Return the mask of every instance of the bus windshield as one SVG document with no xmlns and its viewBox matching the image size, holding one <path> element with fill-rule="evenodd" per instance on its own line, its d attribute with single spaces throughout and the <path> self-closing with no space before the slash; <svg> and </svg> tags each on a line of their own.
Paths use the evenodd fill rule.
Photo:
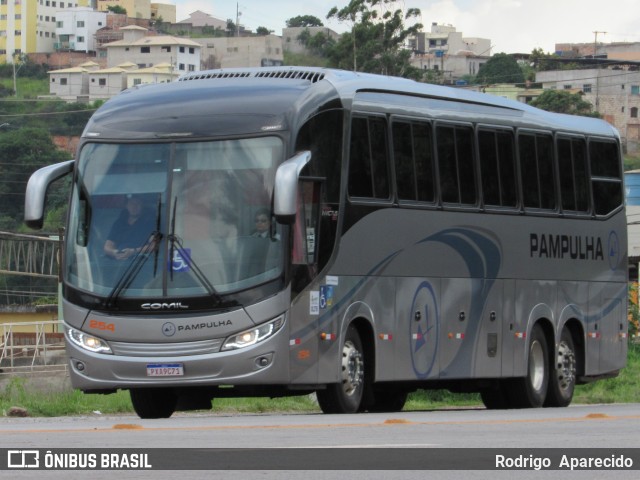
<svg viewBox="0 0 640 480">
<path fill-rule="evenodd" d="M 270 207 L 276 168 L 283 160 L 283 144 L 279 137 L 271 137 L 183 143 L 132 144 L 88 143 L 83 147 L 78 161 L 76 178 L 73 189 L 65 259 L 66 283 L 71 286 L 102 298 L 142 297 L 149 298 L 215 296 L 250 288 L 278 277 L 282 271 L 283 249 L 279 227 L 272 219 Z"/>
</svg>

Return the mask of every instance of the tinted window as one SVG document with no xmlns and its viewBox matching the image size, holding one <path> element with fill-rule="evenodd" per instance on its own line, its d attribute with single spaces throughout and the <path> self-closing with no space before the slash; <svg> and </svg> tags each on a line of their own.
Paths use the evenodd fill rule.
<svg viewBox="0 0 640 480">
<path fill-rule="evenodd" d="M 554 209 L 556 204 L 555 199 L 555 186 L 553 170 L 553 143 L 550 135 L 534 134 L 521 134 L 518 139 L 524 203 L 525 207 L 533 208 Z"/>
<path fill-rule="evenodd" d="M 441 194 L 444 203 L 476 204 L 476 197 L 475 177 L 473 165 L 473 131 L 470 127 L 462 126 L 451 126 L 439 125 L 436 130 L 436 137 Z"/>
<path fill-rule="evenodd" d="M 396 180 L 399 200 L 407 200 L 433 202 L 434 198 L 432 154 L 432 142 L 430 125 L 425 123 L 394 122 L 392 129 L 394 157 L 396 172 Z"/>
<path fill-rule="evenodd" d="M 383 118 L 367 118 L 357 117 L 352 120 L 349 171 L 349 192 L 351 196 L 384 199 L 389 199 L 389 178 L 388 171 L 386 123 Z"/>
<path fill-rule="evenodd" d="M 561 201 L 563 210 L 587 211 L 589 206 L 587 173 L 586 164 L 587 160 L 584 140 L 580 139 L 575 139 L 559 138 L 557 144 Z"/>
<path fill-rule="evenodd" d="M 592 186 L 594 206 L 596 214 L 601 215 L 606 215 L 621 205 L 623 200 L 622 191 L 621 170 L 619 153 L 617 144 L 613 142 L 597 141 L 591 141 L 589 144 L 589 156 L 592 178 Z"/>
<path fill-rule="evenodd" d="M 480 130 L 479 135 L 479 152 L 484 204 L 495 206 L 516 206 L 517 201 L 516 190 L 515 159 L 513 134 L 509 131 L 496 131 Z"/>
</svg>

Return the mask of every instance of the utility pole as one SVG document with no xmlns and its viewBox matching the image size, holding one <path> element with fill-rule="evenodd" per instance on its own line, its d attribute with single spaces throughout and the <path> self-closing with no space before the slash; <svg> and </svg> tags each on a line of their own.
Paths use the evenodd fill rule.
<svg viewBox="0 0 640 480">
<path fill-rule="evenodd" d="M 595 104 L 596 108 L 596 111 L 598 111 L 599 105 L 599 91 L 600 63 L 597 63 L 596 87 L 596 100 Z M 597 38 L 599 33 L 607 35 L 607 32 L 599 31 L 594 31 L 595 38 L 594 41 L 594 45 L 593 58 L 596 62 L 597 44 Z"/>
<path fill-rule="evenodd" d="M 239 5 L 237 2 L 236 15 L 236 36 L 239 37 L 240 35 L 240 31 L 239 18 L 241 14 L 241 13 L 239 10 Z"/>
</svg>

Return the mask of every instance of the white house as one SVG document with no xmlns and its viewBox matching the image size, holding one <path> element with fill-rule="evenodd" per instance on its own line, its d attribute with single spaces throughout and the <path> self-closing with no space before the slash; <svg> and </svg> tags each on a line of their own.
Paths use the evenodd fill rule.
<svg viewBox="0 0 640 480">
<path fill-rule="evenodd" d="M 85 97 L 89 95 L 89 73 L 98 69 L 99 65 L 94 62 L 87 62 L 76 67 L 52 71 L 49 71 L 50 83 L 50 94 L 55 95 L 60 98 L 71 101 L 76 101 L 81 97 Z"/>
<path fill-rule="evenodd" d="M 147 35 L 148 30 L 138 26 L 129 26 L 121 29 L 125 34 L 123 40 L 112 42 L 102 46 L 107 49 L 107 67 L 113 67 L 128 61 L 134 62 L 139 68 L 146 68 L 162 63 L 168 63 L 174 66 L 175 70 L 180 73 L 200 70 L 200 63 L 201 45 L 193 40 L 165 35 L 157 36 Z"/>
<path fill-rule="evenodd" d="M 127 88 L 127 73 L 138 68 L 135 63 L 127 62 L 115 67 L 93 71 L 89 73 L 89 96 L 91 100 L 102 99 L 107 99 L 119 93 L 123 90 Z"/>
</svg>

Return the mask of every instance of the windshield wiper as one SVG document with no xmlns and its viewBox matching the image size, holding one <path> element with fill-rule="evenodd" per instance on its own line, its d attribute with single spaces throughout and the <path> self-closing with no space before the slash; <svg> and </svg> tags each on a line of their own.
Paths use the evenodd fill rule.
<svg viewBox="0 0 640 480">
<path fill-rule="evenodd" d="M 181 240 L 175 233 L 175 228 L 177 204 L 177 198 L 175 196 L 172 214 L 171 227 L 171 231 L 167 238 L 170 245 L 169 260 L 170 258 L 170 277 L 173 282 L 173 275 L 174 271 L 173 264 L 174 255 L 176 250 L 182 259 L 188 263 L 196 278 L 205 289 L 211 298 L 218 304 L 222 303 L 222 298 L 199 267 L 184 248 Z"/>
<path fill-rule="evenodd" d="M 113 306 L 114 302 L 118 299 L 122 291 L 128 288 L 140 271 L 149 257 L 148 254 L 155 250 L 157 250 L 163 235 L 158 231 L 156 231 L 151 233 L 149 241 L 138 251 L 137 251 L 118 281 L 108 296 L 106 304 L 109 307 Z"/>
<path fill-rule="evenodd" d="M 142 248 L 136 252 L 116 284 L 111 291 L 106 302 L 107 307 L 112 307 L 123 291 L 128 288 L 144 265 L 150 252 L 155 252 L 154 259 L 154 279 L 157 273 L 158 255 L 161 240 L 163 236 L 160 230 L 161 206 L 161 194 L 159 194 L 156 216 L 156 229 L 150 235 L 148 240 Z"/>
</svg>

